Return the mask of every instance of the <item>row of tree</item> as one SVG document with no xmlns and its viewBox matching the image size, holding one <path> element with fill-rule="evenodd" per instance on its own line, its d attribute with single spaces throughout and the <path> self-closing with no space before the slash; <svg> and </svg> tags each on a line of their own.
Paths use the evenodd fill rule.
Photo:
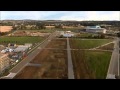
<svg viewBox="0 0 120 90">
<path fill-rule="evenodd" d="M 50 21 L 44 21 L 30 20 L 15 20 L 9 21 L 11 20 L 5 21 L 6 20 L 2 21 L 1 20 L 1 25 L 5 25 L 10 26 L 14 24 L 18 24 L 17 25 L 19 24 L 20 25 L 24 23 L 24 25 L 35 25 L 39 24 L 50 25 L 61 25 L 72 26 L 76 25 L 74 26 L 79 25 L 86 25 L 84 26 L 93 25 L 98 25 L 103 24 L 116 26 L 120 26 L 120 22 L 118 21 L 56 21 L 58 20 Z"/>
<path fill-rule="evenodd" d="M 45 25 L 43 24 L 35 24 L 37 25 L 33 25 L 28 27 L 25 25 L 19 25 L 17 26 L 13 25 L 13 30 L 35 30 L 46 29 Z M 62 26 L 63 25 L 56 25 L 55 28 L 60 28 L 61 30 Z"/>
</svg>

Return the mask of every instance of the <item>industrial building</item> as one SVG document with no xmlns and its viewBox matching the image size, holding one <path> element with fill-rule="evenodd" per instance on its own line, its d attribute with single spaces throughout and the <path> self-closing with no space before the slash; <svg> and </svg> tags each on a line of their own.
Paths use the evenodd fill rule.
<svg viewBox="0 0 120 90">
<path fill-rule="evenodd" d="M 104 33 L 105 34 L 106 33 L 106 29 L 104 28 L 99 27 L 101 26 L 87 26 L 86 29 L 87 32 L 98 33 Z"/>
<path fill-rule="evenodd" d="M 21 45 L 19 46 L 13 51 L 18 52 L 24 52 L 30 47 L 28 46 Z"/>
<path fill-rule="evenodd" d="M 31 47 L 33 45 L 30 43 L 25 43 L 25 46 Z"/>
<path fill-rule="evenodd" d="M 8 54 L 4 54 L 0 53 L 0 74 L 6 69 L 9 67 L 10 63 L 10 58 L 9 60 Z"/>
</svg>

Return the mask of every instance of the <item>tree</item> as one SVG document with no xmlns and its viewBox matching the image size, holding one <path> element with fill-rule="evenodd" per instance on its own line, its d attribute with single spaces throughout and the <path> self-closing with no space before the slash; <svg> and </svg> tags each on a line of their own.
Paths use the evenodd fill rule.
<svg viewBox="0 0 120 90">
<path fill-rule="evenodd" d="M 16 30 L 17 28 L 14 24 L 12 27 L 12 30 Z"/>
<path fill-rule="evenodd" d="M 63 25 L 56 25 L 55 28 L 60 28 L 61 30 L 62 26 Z"/>
<path fill-rule="evenodd" d="M 25 25 L 21 25 L 21 30 L 25 30 L 26 28 L 26 26 Z"/>
<path fill-rule="evenodd" d="M 104 39 L 105 37 L 105 35 L 104 34 L 100 34 L 100 38 Z"/>
<path fill-rule="evenodd" d="M 44 24 L 42 23 L 36 23 L 36 29 L 46 29 Z"/>
</svg>

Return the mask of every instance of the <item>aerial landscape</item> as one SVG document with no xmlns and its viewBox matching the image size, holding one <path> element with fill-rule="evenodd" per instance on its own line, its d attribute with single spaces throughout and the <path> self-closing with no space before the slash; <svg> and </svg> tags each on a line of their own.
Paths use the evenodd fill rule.
<svg viewBox="0 0 120 90">
<path fill-rule="evenodd" d="M 120 64 L 119 60 L 120 52 L 119 54 L 120 48 L 120 11 L 0 11 L 0 50 L 0 79 L 120 79 L 120 74 L 119 76 L 120 68 Z"/>
</svg>

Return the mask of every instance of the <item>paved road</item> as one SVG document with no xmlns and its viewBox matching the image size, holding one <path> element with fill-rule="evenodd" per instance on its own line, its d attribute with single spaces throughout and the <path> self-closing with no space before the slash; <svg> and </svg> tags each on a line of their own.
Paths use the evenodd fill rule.
<svg viewBox="0 0 120 90">
<path fill-rule="evenodd" d="M 69 38 L 67 38 L 67 50 L 68 62 L 68 79 L 74 79 L 73 64 L 72 61 L 70 46 L 69 43 Z"/>
<path fill-rule="evenodd" d="M 111 75 L 119 75 L 119 40 L 120 39 L 116 38 L 113 52 L 111 58 L 108 70 L 107 76 L 106 78 L 110 78 L 108 76 Z"/>
<path fill-rule="evenodd" d="M 20 72 L 30 61 L 34 59 L 35 56 L 39 54 L 42 50 L 43 49 L 37 49 L 40 48 L 44 48 L 49 42 L 50 41 L 58 34 L 57 30 L 56 32 L 52 33 L 48 38 L 41 43 L 40 44 L 38 48 L 37 48 L 31 53 L 23 60 L 19 63 L 12 69 L 11 68 L 10 73 L 16 73 L 16 74 Z"/>
</svg>

